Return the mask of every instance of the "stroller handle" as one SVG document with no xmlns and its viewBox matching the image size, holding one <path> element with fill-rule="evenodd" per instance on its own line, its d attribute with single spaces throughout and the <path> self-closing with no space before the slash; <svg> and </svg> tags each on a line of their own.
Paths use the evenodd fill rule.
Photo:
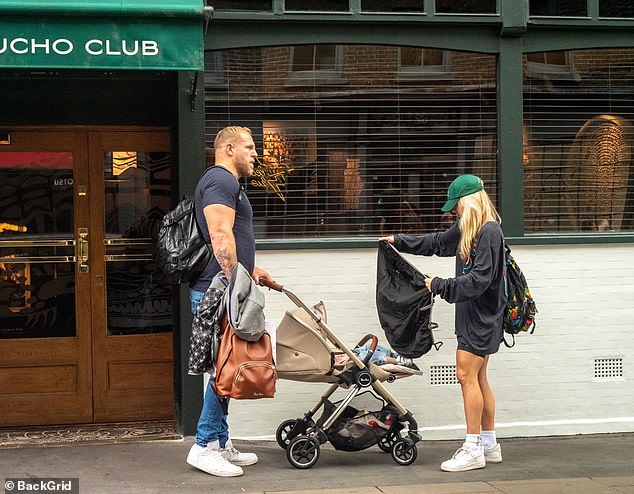
<svg viewBox="0 0 634 494">
<path fill-rule="evenodd" d="M 283 286 L 275 282 L 275 281 L 268 277 L 264 276 L 260 276 L 258 283 L 259 285 L 264 286 L 276 291 L 281 292 L 282 292 L 283 288 Z"/>
<path fill-rule="evenodd" d="M 364 365 L 367 366 L 372 356 L 375 351 L 378 344 L 378 339 L 376 335 L 368 334 L 362 338 L 356 346 L 358 348 L 364 345 L 371 339 L 370 347 L 366 355 L 363 360 Z"/>
</svg>

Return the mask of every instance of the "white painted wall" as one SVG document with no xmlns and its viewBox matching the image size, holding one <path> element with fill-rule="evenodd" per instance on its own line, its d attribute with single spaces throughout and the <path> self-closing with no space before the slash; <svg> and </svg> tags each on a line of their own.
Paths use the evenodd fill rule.
<svg viewBox="0 0 634 494">
<path fill-rule="evenodd" d="M 498 436 L 505 437 L 555 435 L 634 431 L 634 244 L 607 244 L 603 245 L 517 246 L 512 251 L 525 273 L 539 309 L 536 332 L 532 335 L 521 334 L 514 349 L 503 348 L 491 358 L 489 377 L 496 395 Z M 322 299 L 328 310 L 328 326 L 351 347 L 369 332 L 377 334 L 380 344 L 388 345 L 378 321 L 375 304 L 376 249 L 332 250 L 257 251 L 257 264 L 270 272 L 274 279 L 310 305 Z M 459 385 L 430 386 L 429 375 L 430 366 L 454 365 L 453 307 L 438 298 L 431 317 L 440 325 L 435 332 L 436 340 L 445 342 L 440 351 L 433 350 L 416 361 L 425 375 L 411 377 L 388 385 L 388 389 L 414 414 L 424 439 L 455 439 L 463 437 L 465 430 Z M 233 438 L 272 439 L 279 423 L 286 419 L 300 417 L 316 402 L 328 385 L 279 381 L 275 400 L 232 401 L 230 409 L 230 428 Z M 454 259 L 407 256 L 421 271 L 443 276 L 453 276 Z M 594 359 L 623 358 L 623 379 L 594 380 Z M 295 307 L 285 295 L 267 290 L 265 311 L 268 320 L 279 320 L 286 310 Z"/>
</svg>

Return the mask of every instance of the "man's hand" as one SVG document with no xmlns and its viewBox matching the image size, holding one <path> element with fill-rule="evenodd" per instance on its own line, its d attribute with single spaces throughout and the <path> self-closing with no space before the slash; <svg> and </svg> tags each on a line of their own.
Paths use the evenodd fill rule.
<svg viewBox="0 0 634 494">
<path fill-rule="evenodd" d="M 263 278 L 270 280 L 271 280 L 271 278 L 270 274 L 266 271 L 256 266 L 255 265 L 252 275 L 252 277 L 256 283 L 256 284 L 260 284 L 260 279 Z"/>
</svg>

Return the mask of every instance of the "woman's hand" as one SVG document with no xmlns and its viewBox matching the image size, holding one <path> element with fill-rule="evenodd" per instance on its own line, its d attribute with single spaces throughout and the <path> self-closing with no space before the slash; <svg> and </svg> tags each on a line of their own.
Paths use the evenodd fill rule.
<svg viewBox="0 0 634 494">
<path fill-rule="evenodd" d="M 390 235 L 388 236 L 380 237 L 379 239 L 380 243 L 381 241 L 386 242 L 392 244 L 394 244 L 394 235 Z"/>
<path fill-rule="evenodd" d="M 427 288 L 431 293 L 432 291 L 432 287 L 431 289 L 433 279 L 436 277 L 435 275 L 428 273 L 424 276 L 426 276 L 425 280 L 425 284 Z"/>
</svg>

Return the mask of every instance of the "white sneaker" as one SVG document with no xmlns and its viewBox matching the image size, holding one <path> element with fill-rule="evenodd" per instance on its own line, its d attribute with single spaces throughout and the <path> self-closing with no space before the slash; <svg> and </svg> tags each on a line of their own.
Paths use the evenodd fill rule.
<svg viewBox="0 0 634 494">
<path fill-rule="evenodd" d="M 220 453 L 224 459 L 234 465 L 241 466 L 248 466 L 257 463 L 258 459 L 257 455 L 254 453 L 246 453 L 240 452 L 234 448 L 230 442 L 226 443 L 225 448 L 220 448 Z"/>
<path fill-rule="evenodd" d="M 451 472 L 458 472 L 471 470 L 485 467 L 486 464 L 484 454 L 484 449 L 480 446 L 473 449 L 466 445 L 464 445 L 456 451 L 452 458 L 446 461 L 441 464 L 441 470 Z"/>
<path fill-rule="evenodd" d="M 199 469 L 209 474 L 222 477 L 229 477 L 240 476 L 244 473 L 241 467 L 233 464 L 226 460 L 219 450 L 216 450 L 194 444 L 190 450 L 187 459 L 187 463 L 194 467 Z"/>
<path fill-rule="evenodd" d="M 496 443 L 496 445 L 490 448 L 484 448 L 484 456 L 487 463 L 502 463 L 502 458 L 501 447 L 499 443 Z"/>
</svg>

